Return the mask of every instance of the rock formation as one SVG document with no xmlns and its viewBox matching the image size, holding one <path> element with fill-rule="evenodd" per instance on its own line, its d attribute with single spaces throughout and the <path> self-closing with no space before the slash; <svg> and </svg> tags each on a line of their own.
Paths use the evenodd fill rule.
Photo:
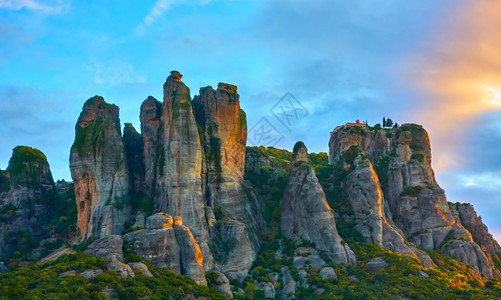
<svg viewBox="0 0 501 300">
<path fill-rule="evenodd" d="M 166 268 L 180 274 L 190 277 L 200 284 L 206 284 L 205 276 L 205 272 L 203 268 L 203 256 L 198 244 L 191 233 L 189 228 L 183 225 L 179 218 L 175 225 L 172 217 L 165 213 L 157 213 L 147 218 L 146 222 L 147 226 L 145 229 L 128 233 L 124 237 L 129 248 L 130 248 L 143 259 L 151 261 L 154 268 Z"/>
<path fill-rule="evenodd" d="M 101 97 L 93 97 L 86 102 L 76 127 L 76 137 L 71 153 L 70 164 L 78 206 L 78 226 L 84 239 L 94 235 L 102 237 L 119 232 L 134 219 L 138 227 L 152 211 L 163 211 L 171 215 L 180 217 L 193 236 L 203 255 L 204 271 L 216 266 L 232 279 L 243 280 L 255 257 L 260 245 L 260 235 L 265 226 L 259 201 L 250 184 L 243 180 L 245 161 L 246 127 L 245 113 L 240 109 L 236 86 L 220 83 L 216 91 L 209 87 L 200 89 L 200 94 L 191 101 L 189 88 L 181 81 L 182 75 L 173 70 L 163 86 L 163 103 L 150 96 L 142 103 L 140 117 L 142 134 L 137 133 L 131 124 L 126 123 L 122 141 L 117 107 L 106 103 Z M 213 264 L 213 254 L 209 247 L 212 240 L 216 248 L 218 263 Z M 180 238 L 187 235 L 178 229 Z"/>
<path fill-rule="evenodd" d="M 28 232 L 33 236 L 38 236 L 43 235 L 46 231 L 46 226 L 48 221 L 58 204 L 58 196 L 47 159 L 43 153 L 39 150 L 24 146 L 19 146 L 14 148 L 6 171 L 0 171 L 0 208 L 5 214 L 1 215 L 0 230 L 1 235 L 0 244 L 0 257 L 8 250 L 16 236 L 17 232 Z"/>
<path fill-rule="evenodd" d="M 232 278 L 237 278 L 241 280 L 245 277 L 246 271 L 242 273 L 241 270 L 246 270 L 250 267 L 259 247 L 259 234 L 265 226 L 261 213 L 254 213 L 260 210 L 259 202 L 249 185 L 243 181 L 245 162 L 245 147 L 247 136 L 246 115 L 239 107 L 239 97 L 236 86 L 219 82 L 217 90 L 213 90 L 210 86 L 200 89 L 200 95 L 193 98 L 193 105 L 196 119 L 201 129 L 204 155 L 204 192 L 207 204 L 206 213 L 212 236 L 219 235 L 226 245 L 226 254 L 221 262 L 223 271 Z M 219 226 L 220 233 L 216 227 L 216 222 L 222 222 L 224 226 Z M 217 216 L 213 213 L 217 209 Z M 228 244 L 233 246 L 228 248 Z"/>
<path fill-rule="evenodd" d="M 129 220 L 130 215 L 129 191 L 130 185 L 124 145 L 120 131 L 119 108 L 115 105 L 106 103 L 102 97 L 96 96 L 86 101 L 75 128 L 75 140 L 71 148 L 70 163 L 70 168 L 75 188 L 75 193 L 78 210 L 78 226 L 81 236 L 85 239 L 91 236 L 103 237 L 112 234 L 120 233 L 123 228 L 123 223 Z"/>
<path fill-rule="evenodd" d="M 156 181 L 156 167 L 158 148 L 160 118 L 162 110 L 162 104 L 152 96 L 150 96 L 142 103 L 140 113 L 141 129 L 144 147 L 143 155 L 144 159 L 145 175 L 144 181 L 145 189 L 150 196 L 152 196 Z"/>
<path fill-rule="evenodd" d="M 338 126 L 331 134 L 329 145 L 329 159 L 331 164 L 340 164 L 350 172 L 345 183 L 345 193 L 354 210 L 357 221 L 357 229 L 367 238 L 389 249 L 405 254 L 416 254 L 407 246 L 402 244 L 404 238 L 427 250 L 437 249 L 449 256 L 471 265 L 488 278 L 499 277 L 498 271 L 494 269 L 492 261 L 473 240 L 471 234 L 454 217 L 448 205 L 444 192 L 436 182 L 431 164 L 431 149 L 428 135 L 421 125 L 405 124 L 397 128 L 373 130 L 365 126 L 355 125 Z M 390 238 L 385 240 L 384 227 L 391 228 Z M 387 225 L 378 226 L 381 222 Z M 372 182 L 372 187 L 366 186 Z"/>
<path fill-rule="evenodd" d="M 158 152 L 156 165 L 157 183 L 154 197 L 155 203 L 155 208 L 175 216 L 182 216 L 185 225 L 190 228 L 201 247 L 205 258 L 210 262 L 211 253 L 208 247 L 209 236 L 205 213 L 205 203 L 202 190 L 202 174 L 203 160 L 202 147 L 197 124 L 194 115 L 190 97 L 190 90 L 181 80 L 182 75 L 173 70 L 164 85 L 164 98 L 160 120 L 158 143 Z"/>
<path fill-rule="evenodd" d="M 325 198 L 325 195 L 315 175 L 315 172 L 308 162 L 308 155 L 307 150 L 302 142 L 298 142 L 294 147 L 294 157 L 292 170 L 290 170 L 289 181 L 286 187 L 284 195 L 281 201 L 281 231 L 284 236 L 297 240 L 303 240 L 313 242 L 318 250 L 326 251 L 336 263 L 355 263 L 356 259 L 354 254 L 346 243 L 343 247 L 341 243 L 342 240 L 337 231 L 333 213 Z"/>
<path fill-rule="evenodd" d="M 472 205 L 468 204 L 458 203 L 453 204 L 449 203 L 451 210 L 452 214 L 457 222 L 462 224 L 471 234 L 473 239 L 481 248 L 485 252 L 490 256 L 499 257 L 501 254 L 501 247 L 489 232 L 487 226 L 483 223 L 482 218 L 478 216 L 475 210 Z"/>
<path fill-rule="evenodd" d="M 143 152 L 144 150 L 144 144 L 142 135 L 138 133 L 131 123 L 124 123 L 124 131 L 123 138 L 125 149 L 127 165 L 128 166 L 131 189 L 132 193 L 137 193 L 143 189 L 145 173 Z"/>
</svg>

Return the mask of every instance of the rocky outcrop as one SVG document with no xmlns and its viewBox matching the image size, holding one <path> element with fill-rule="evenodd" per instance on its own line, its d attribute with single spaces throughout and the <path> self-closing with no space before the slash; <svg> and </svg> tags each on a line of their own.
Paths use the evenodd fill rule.
<svg viewBox="0 0 501 300">
<path fill-rule="evenodd" d="M 281 231 L 284 236 L 297 240 L 303 240 L 313 242 L 318 250 L 326 251 L 336 263 L 356 263 L 355 255 L 347 245 L 342 245 L 342 240 L 337 231 L 335 222 L 332 210 L 326 200 L 325 195 L 315 175 L 315 172 L 308 162 L 308 155 L 307 150 L 302 142 L 298 142 L 294 148 L 294 154 L 293 167 L 290 171 L 289 180 L 283 197 L 281 201 Z"/>
<path fill-rule="evenodd" d="M 108 260 L 110 260 L 114 257 L 121 261 L 124 259 L 122 249 L 123 244 L 123 240 L 121 236 L 117 235 L 112 235 L 104 238 L 93 241 L 87 248 L 84 252 L 86 254 L 90 254 L 97 257 L 102 257 Z"/>
<path fill-rule="evenodd" d="M 141 129 L 143 140 L 144 149 L 143 151 L 145 174 L 144 179 L 145 189 L 150 196 L 153 196 L 154 189 L 156 185 L 156 170 L 157 156 L 159 153 L 159 133 L 160 119 L 162 112 L 162 104 L 158 100 L 151 96 L 150 96 L 142 103 L 140 113 Z"/>
<path fill-rule="evenodd" d="M 344 193 L 354 214 L 354 219 L 355 227 L 367 240 L 391 250 L 399 253 L 417 258 L 416 254 L 407 245 L 403 236 L 399 230 L 387 216 L 385 210 L 385 203 L 383 193 L 380 186 L 377 174 L 374 170 L 370 161 L 362 155 L 359 146 L 355 145 L 343 151 L 342 155 L 339 162 L 348 173 L 344 183 Z"/>
<path fill-rule="evenodd" d="M 0 171 L 0 208 L 2 212 L 0 223 L 0 256 L 9 251 L 12 244 L 17 238 L 17 232 L 28 232 L 33 236 L 39 236 L 46 233 L 46 226 L 51 216 L 57 210 L 58 202 L 58 196 L 47 159 L 43 153 L 39 150 L 24 146 L 19 146 L 14 148 L 6 171 Z"/>
<path fill-rule="evenodd" d="M 132 263 L 128 263 L 128 264 L 131 268 L 136 276 L 139 272 L 140 273 L 148 277 L 153 277 L 153 275 L 146 265 L 144 263 L 138 262 L 130 262 Z"/>
<path fill-rule="evenodd" d="M 120 131 L 119 110 L 117 106 L 106 103 L 102 97 L 96 96 L 86 101 L 75 128 L 75 140 L 71 148 L 70 163 L 70 169 L 74 183 L 78 214 L 78 226 L 81 236 L 85 239 L 92 236 L 102 237 L 113 234 L 120 233 L 123 228 L 123 223 L 129 220 L 130 216 L 129 190 L 130 186 L 124 145 Z"/>
<path fill-rule="evenodd" d="M 182 225 L 182 221 L 178 216 L 176 222 L 173 222 L 173 218 L 169 215 L 165 213 L 157 213 L 147 218 L 146 223 L 146 229 L 136 231 L 129 233 L 124 236 L 127 246 L 131 249 L 144 260 L 149 260 L 154 268 L 166 268 L 176 273 L 190 277 L 200 284 L 206 284 L 205 273 L 203 266 L 203 256 L 198 244 L 188 227 Z"/>
<path fill-rule="evenodd" d="M 111 260 L 107 265 L 107 269 L 110 271 L 114 271 L 118 274 L 117 275 L 123 278 L 131 277 L 134 278 L 135 274 L 132 270 L 130 266 L 120 261 L 115 257 L 113 256 Z"/>
<path fill-rule="evenodd" d="M 129 174 L 129 178 L 131 186 L 131 192 L 136 193 L 143 189 L 145 173 L 143 152 L 144 150 L 144 144 L 142 135 L 138 133 L 131 123 L 125 123 L 124 128 L 123 141 L 124 141 L 126 157 Z"/>
<path fill-rule="evenodd" d="M 487 226 L 483 223 L 482 218 L 478 216 L 474 208 L 471 204 L 455 203 L 449 203 L 451 210 L 452 215 L 453 215 L 457 222 L 462 224 L 471 234 L 473 239 L 481 248 L 485 252 L 490 256 L 500 257 L 501 253 L 501 247 L 489 232 Z"/>
<path fill-rule="evenodd" d="M 331 164 L 339 164 L 350 172 L 345 181 L 345 193 L 355 213 L 357 228 L 367 238 L 391 250 L 419 257 L 424 265 L 430 265 L 429 257 L 422 257 L 422 251 L 418 254 L 403 243 L 405 237 L 409 242 L 413 242 L 425 249 L 437 249 L 449 256 L 471 265 L 479 272 L 490 278 L 499 276 L 491 260 L 474 241 L 469 231 L 461 224 L 458 211 L 456 219 L 452 214 L 443 191 L 436 182 L 431 164 L 431 149 L 428 135 L 421 125 L 405 124 L 397 128 L 373 130 L 365 126 L 353 125 L 338 126 L 331 134 L 329 145 L 329 159 Z M 385 239 L 384 228 L 388 228 L 391 233 Z M 492 250 L 492 243 L 485 241 L 489 246 Z"/>
</svg>

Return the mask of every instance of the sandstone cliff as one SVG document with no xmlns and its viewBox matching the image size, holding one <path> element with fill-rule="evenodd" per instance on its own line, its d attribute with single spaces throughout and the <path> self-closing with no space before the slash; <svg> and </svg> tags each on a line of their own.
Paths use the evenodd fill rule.
<svg viewBox="0 0 501 300">
<path fill-rule="evenodd" d="M 355 255 L 346 243 L 341 244 L 342 240 L 337 231 L 333 213 L 325 198 L 325 195 L 309 162 L 307 150 L 302 142 L 298 142 L 294 148 L 294 157 L 292 170 L 290 170 L 289 181 L 285 189 L 284 195 L 281 201 L 281 230 L 283 235 L 294 240 L 304 240 L 314 243 L 316 249 L 327 252 L 334 262 L 346 264 L 356 262 Z"/>
<path fill-rule="evenodd" d="M 78 208 L 78 226 L 81 236 L 85 239 L 91 236 L 104 236 L 121 232 L 124 222 L 130 219 L 130 209 L 129 196 L 130 184 L 124 145 L 120 131 L 119 110 L 117 106 L 106 103 L 102 97 L 96 96 L 86 101 L 75 128 L 75 140 L 71 148 L 70 163 L 70 168 L 75 188 L 75 195 Z"/>
<path fill-rule="evenodd" d="M 343 163 L 343 167 L 351 168 L 353 164 L 357 167 L 348 177 L 346 181 L 348 199 L 356 211 L 358 199 L 370 197 L 371 193 L 383 201 L 372 201 L 373 205 L 361 208 L 370 224 L 369 228 L 380 228 L 376 225 L 385 215 L 389 225 L 405 239 L 429 250 L 436 249 L 451 257 L 456 257 L 460 261 L 472 265 L 479 273 L 483 273 L 487 278 L 498 277 L 499 275 L 490 258 L 481 251 L 479 245 L 474 242 L 470 233 L 453 216 L 448 205 L 444 192 L 436 182 L 431 164 L 431 149 L 427 132 L 420 125 L 404 124 L 398 128 L 373 130 L 365 126 L 355 125 L 338 126 L 331 134 L 329 145 L 329 159 L 331 164 Z M 365 222 L 358 222 L 358 227 L 363 235 L 378 242 L 380 234 L 379 230 L 369 232 L 361 225 Z M 360 166 L 365 166 L 367 177 L 349 178 L 359 172 Z M 382 243 L 384 247 L 392 250 L 396 242 Z M 373 188 L 364 189 L 364 185 L 371 181 L 376 183 Z M 347 164 L 343 157 L 348 157 L 353 163 Z"/>
</svg>

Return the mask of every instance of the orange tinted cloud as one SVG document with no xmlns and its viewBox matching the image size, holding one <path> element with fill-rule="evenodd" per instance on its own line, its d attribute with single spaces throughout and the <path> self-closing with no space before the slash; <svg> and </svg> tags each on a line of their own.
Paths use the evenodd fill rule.
<svg viewBox="0 0 501 300">
<path fill-rule="evenodd" d="M 458 1 L 456 7 L 447 13 L 435 28 L 430 40 L 423 43 L 423 47 L 417 50 L 410 60 L 412 62 L 405 71 L 408 84 L 419 91 L 423 98 L 412 113 L 419 115 L 410 119 L 422 121 L 430 133 L 435 156 L 433 165 L 438 169 L 443 170 L 462 163 L 454 154 L 464 140 L 463 126 L 474 125 L 483 113 L 501 109 L 501 1 L 489 0 L 476 0 L 474 1 Z"/>
</svg>

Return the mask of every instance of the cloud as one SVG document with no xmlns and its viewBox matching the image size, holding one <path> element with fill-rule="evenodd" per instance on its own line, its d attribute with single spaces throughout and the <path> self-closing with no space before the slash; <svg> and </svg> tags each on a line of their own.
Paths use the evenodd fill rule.
<svg viewBox="0 0 501 300">
<path fill-rule="evenodd" d="M 25 9 L 34 11 L 38 11 L 46 13 L 60 13 L 70 5 L 64 1 L 60 0 L 50 1 L 22 0 L 0 0 L 0 8 L 18 11 L 17 10 Z"/>
<path fill-rule="evenodd" d="M 87 66 L 86 69 L 90 71 L 94 74 L 95 78 L 95 83 L 100 85 L 104 85 L 115 86 L 126 83 L 142 83 L 146 82 L 146 77 L 139 75 L 137 75 L 134 68 L 132 64 L 123 62 L 114 62 L 108 65 L 103 65 L 102 63 L 98 63 L 93 66 Z"/>
<path fill-rule="evenodd" d="M 457 151 L 465 144 L 467 136 L 463 133 L 473 126 L 480 126 L 483 122 L 482 117 L 486 112 L 501 111 L 501 50 L 501 37 L 498 30 L 501 26 L 501 1 L 479 0 L 477 1 L 459 1 L 457 6 L 447 13 L 436 26 L 436 31 L 427 42 L 423 43 L 416 53 L 409 58 L 404 78 L 407 86 L 419 95 L 411 114 L 416 115 L 423 120 L 431 135 L 435 155 L 434 166 L 441 170 L 460 167 L 462 151 Z"/>
<path fill-rule="evenodd" d="M 144 18 L 143 22 L 134 29 L 134 33 L 137 35 L 141 35 L 144 34 L 144 31 L 146 27 L 151 25 L 159 18 L 168 10 L 170 9 L 173 4 L 180 2 L 179 0 L 157 0 L 154 5 L 151 9 L 149 13 Z"/>
<path fill-rule="evenodd" d="M 161 18 L 167 11 L 171 9 L 173 5 L 180 4 L 188 1 L 185 0 L 157 0 L 154 5 L 146 16 L 143 20 L 143 22 L 136 27 L 133 32 L 134 34 L 139 36 L 144 34 L 147 27 L 150 26 L 157 21 L 157 19 Z M 205 5 L 213 1 L 211 0 L 198 0 L 198 4 Z"/>
</svg>

